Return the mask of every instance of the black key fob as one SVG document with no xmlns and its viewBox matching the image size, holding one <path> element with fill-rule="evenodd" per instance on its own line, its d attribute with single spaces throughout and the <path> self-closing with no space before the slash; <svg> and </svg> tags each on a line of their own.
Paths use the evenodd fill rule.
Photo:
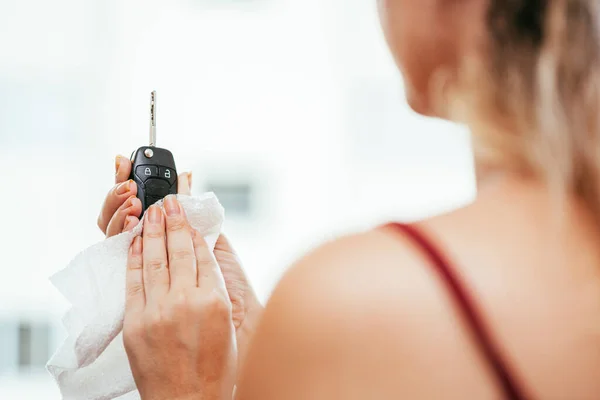
<svg viewBox="0 0 600 400">
<path fill-rule="evenodd" d="M 142 215 L 153 204 L 170 194 L 177 194 L 177 173 L 174 158 L 170 151 L 162 148 L 155 147 L 156 139 L 156 91 L 151 92 L 150 111 L 150 146 L 141 147 L 131 155 L 132 168 L 130 178 L 136 182 L 137 186 L 137 196 L 140 200 L 142 204 Z"/>
<path fill-rule="evenodd" d="M 140 200 L 142 204 L 142 215 L 153 204 L 170 194 L 177 194 L 177 173 L 174 158 L 171 152 L 165 149 L 154 147 L 142 147 L 133 153 L 131 158 L 132 164 L 132 170 L 130 178 L 136 182 L 137 186 L 137 196 Z"/>
</svg>

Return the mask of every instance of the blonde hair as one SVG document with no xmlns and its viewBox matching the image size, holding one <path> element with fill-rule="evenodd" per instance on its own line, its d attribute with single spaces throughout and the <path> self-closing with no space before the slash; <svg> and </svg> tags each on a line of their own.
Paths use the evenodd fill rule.
<svg viewBox="0 0 600 400">
<path fill-rule="evenodd" d="M 594 214 L 600 226 L 600 43 L 598 34 L 599 0 L 489 0 L 486 21 L 487 36 L 477 60 L 467 60 L 458 79 L 463 87 L 460 105 L 452 110 L 470 123 L 477 125 L 478 121 L 493 121 L 494 123 L 473 131 L 477 162 L 481 165 L 500 165 L 516 169 L 520 173 L 545 179 L 551 188 L 561 192 L 579 196 Z"/>
</svg>

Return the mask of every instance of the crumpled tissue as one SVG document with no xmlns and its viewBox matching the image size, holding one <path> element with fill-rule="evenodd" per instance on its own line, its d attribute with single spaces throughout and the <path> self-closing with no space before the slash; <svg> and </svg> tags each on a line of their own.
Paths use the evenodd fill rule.
<svg viewBox="0 0 600 400">
<path fill-rule="evenodd" d="M 142 234 L 143 220 L 132 230 L 105 240 L 83 251 L 65 268 L 51 277 L 51 281 L 70 303 L 71 307 L 64 316 L 62 322 L 68 333 L 67 338 L 48 362 L 47 369 L 55 379 L 65 400 L 106 400 L 110 399 L 131 400 L 139 398 L 123 344 L 122 336 L 125 302 L 125 276 L 128 251 L 134 237 Z M 224 217 L 224 211 L 216 196 L 212 192 L 199 196 L 177 195 L 191 225 L 202 234 L 209 246 L 213 249 L 220 233 Z M 156 204 L 162 206 L 162 200 Z"/>
</svg>

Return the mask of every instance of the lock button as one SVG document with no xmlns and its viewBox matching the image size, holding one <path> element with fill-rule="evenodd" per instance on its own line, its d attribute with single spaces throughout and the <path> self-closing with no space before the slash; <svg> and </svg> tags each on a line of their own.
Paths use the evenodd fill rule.
<svg viewBox="0 0 600 400">
<path fill-rule="evenodd" d="M 150 178 L 154 178 L 158 177 L 159 172 L 157 167 L 152 165 L 141 165 L 136 168 L 136 174 L 141 180 L 143 182 Z"/>
<path fill-rule="evenodd" d="M 163 167 L 159 167 L 159 177 L 164 179 L 168 181 L 171 186 L 175 183 L 177 176 L 176 171 L 170 168 Z"/>
</svg>

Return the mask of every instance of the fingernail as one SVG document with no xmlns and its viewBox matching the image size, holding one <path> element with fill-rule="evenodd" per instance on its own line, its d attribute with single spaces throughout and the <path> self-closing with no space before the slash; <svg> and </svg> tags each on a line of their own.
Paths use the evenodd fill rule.
<svg viewBox="0 0 600 400">
<path fill-rule="evenodd" d="M 167 196 L 164 203 L 167 216 L 171 216 L 177 215 L 180 213 L 179 206 L 179 205 L 174 195 L 170 195 L 168 196 Z"/>
<path fill-rule="evenodd" d="M 148 210 L 148 218 L 150 223 L 160 223 L 161 219 L 161 211 L 158 206 L 154 205 L 152 205 Z"/>
<path fill-rule="evenodd" d="M 116 159 L 115 160 L 115 172 L 118 172 L 121 164 L 124 157 L 117 155 Z"/>
<path fill-rule="evenodd" d="M 133 243 L 132 249 L 132 253 L 135 255 L 140 255 L 142 252 L 142 241 L 140 236 L 136 236 Z"/>
<path fill-rule="evenodd" d="M 127 209 L 133 205 L 133 201 L 136 197 L 134 196 L 132 196 L 128 198 L 125 204 L 125 208 Z"/>
<path fill-rule="evenodd" d="M 130 184 L 133 182 L 131 181 L 127 181 L 122 183 L 117 187 L 117 194 L 120 195 L 127 193 L 130 189 Z"/>
</svg>

